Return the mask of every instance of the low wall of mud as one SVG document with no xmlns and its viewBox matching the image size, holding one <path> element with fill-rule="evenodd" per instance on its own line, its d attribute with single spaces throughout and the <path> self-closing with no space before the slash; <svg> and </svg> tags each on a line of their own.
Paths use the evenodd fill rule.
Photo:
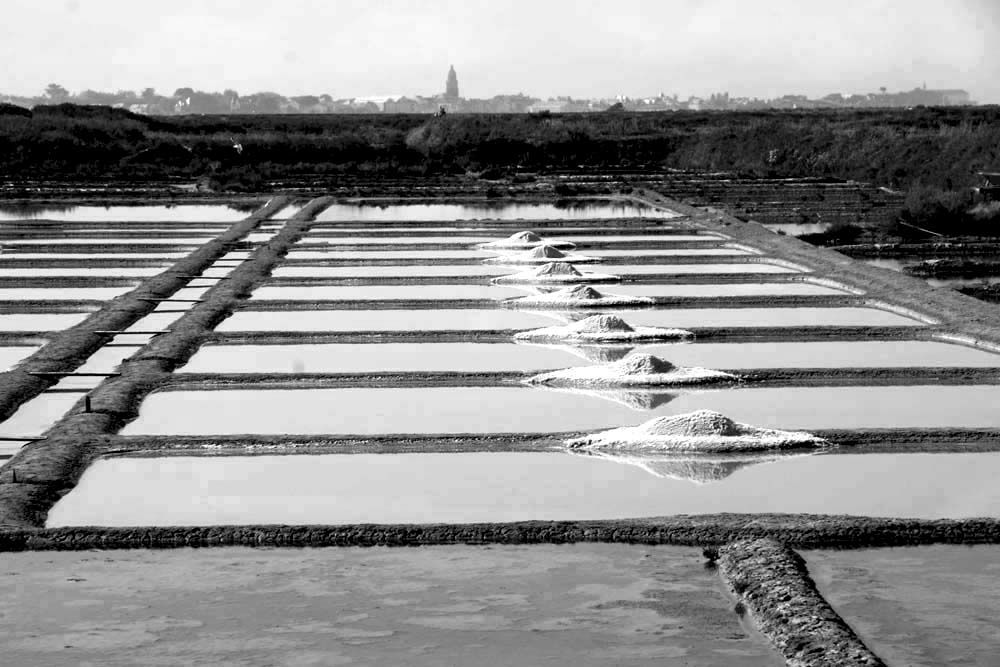
<svg viewBox="0 0 1000 667">
<path fill-rule="evenodd" d="M 90 392 L 92 412 L 87 414 L 73 409 L 48 432 L 46 439 L 23 448 L 0 469 L 0 526 L 41 526 L 51 505 L 73 487 L 92 460 L 106 449 L 108 437 L 136 416 L 143 397 L 165 380 L 176 366 L 183 363 L 197 348 L 206 333 L 232 312 L 236 303 L 279 262 L 287 250 L 304 232 L 313 214 L 330 203 L 327 198 L 311 203 L 286 224 L 280 232 L 205 294 L 202 300 L 172 325 L 170 332 L 156 338 L 122 365 L 120 375 L 107 380 Z M 194 265 L 194 255 L 179 263 L 169 272 L 181 287 L 190 280 L 179 275 L 198 275 L 228 250 L 226 244 L 240 239 L 287 200 L 283 197 L 245 221 L 238 223 L 197 253 L 200 264 Z M 124 328 L 152 310 L 156 304 L 142 299 L 152 296 L 145 285 L 102 312 L 128 314 L 134 318 L 114 328 Z M 83 348 L 77 344 L 68 351 L 78 355 Z"/>
<path fill-rule="evenodd" d="M 157 305 L 154 299 L 167 298 L 190 281 L 185 276 L 200 274 L 227 251 L 227 244 L 241 240 L 263 221 L 287 203 L 287 198 L 277 197 L 245 220 L 235 223 L 227 230 L 156 276 L 146 279 L 134 290 L 109 302 L 78 324 L 52 336 L 48 343 L 24 360 L 18 367 L 0 375 L 0 420 L 7 419 L 26 401 L 36 396 L 58 380 L 53 377 L 39 377 L 28 372 L 71 372 L 107 342 L 108 337 L 95 331 L 118 331 L 127 328 L 154 310 Z"/>
<path fill-rule="evenodd" d="M 720 572 L 730 592 L 734 594 L 760 630 L 783 656 L 787 664 L 799 667 L 884 667 L 884 662 L 869 649 L 821 595 L 808 573 L 805 561 L 796 553 L 787 547 L 770 539 L 738 541 L 719 550 L 718 564 Z"/>
<path fill-rule="evenodd" d="M 753 515 L 719 514 L 627 520 L 451 524 L 362 524 L 335 526 L 311 525 L 269 525 L 192 527 L 66 528 L 0 528 L 0 551 L 117 549 L 239 546 L 260 547 L 402 546 L 513 544 L 565 544 L 589 542 L 688 546 L 719 546 L 741 540 L 766 538 L 782 542 L 793 548 L 856 548 L 940 544 L 1000 544 L 1000 521 L 995 519 L 937 520 L 886 519 L 820 515 Z"/>
</svg>

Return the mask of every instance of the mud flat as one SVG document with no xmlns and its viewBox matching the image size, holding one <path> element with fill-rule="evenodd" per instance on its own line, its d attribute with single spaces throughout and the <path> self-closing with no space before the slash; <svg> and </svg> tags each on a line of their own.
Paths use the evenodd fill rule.
<svg viewBox="0 0 1000 667">
<path fill-rule="evenodd" d="M 361 664 L 401 664 L 430 667 L 445 664 L 538 665 L 571 663 L 585 667 L 613 664 L 626 666 L 685 661 L 706 667 L 777 667 L 781 660 L 760 638 L 752 639 L 740 625 L 713 572 L 704 569 L 699 549 L 676 547 L 636 547 L 625 545 L 577 545 L 569 546 L 442 547 L 404 550 L 374 549 L 181 550 L 158 553 L 142 549 L 111 554 L 57 553 L 45 555 L 45 568 L 38 567 L 38 554 L 5 554 L 5 577 L 0 588 L 0 649 L 11 664 L 85 663 L 120 664 L 261 664 L 302 665 Z"/>
<path fill-rule="evenodd" d="M 362 524 L 453 524 L 634 519 L 669 514 L 703 515 L 726 512 L 742 514 L 793 513 L 927 519 L 993 517 L 1000 511 L 1000 491 L 993 482 L 1000 473 L 1000 453 L 954 454 L 813 455 L 806 450 L 752 455 L 580 455 L 572 453 L 484 453 L 273 455 L 212 457 L 114 458 L 95 461 L 77 484 L 49 513 L 47 527 L 88 526 L 192 526 L 286 524 L 341 525 Z M 916 499 L 906 492 L 911 488 L 923 489 Z"/>
<path fill-rule="evenodd" d="M 997 576 L 1000 553 L 996 547 L 960 547 L 937 545 L 928 547 L 851 551 L 811 551 L 802 553 L 820 591 L 862 638 L 890 664 L 924 667 L 952 664 L 986 667 L 994 665 L 1000 650 L 1000 636 L 996 631 L 995 614 L 1000 605 L 1000 587 Z"/>
</svg>

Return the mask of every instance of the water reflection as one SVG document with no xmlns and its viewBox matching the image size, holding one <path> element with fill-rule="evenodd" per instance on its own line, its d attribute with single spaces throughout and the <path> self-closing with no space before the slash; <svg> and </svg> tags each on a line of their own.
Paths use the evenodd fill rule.
<svg viewBox="0 0 1000 667">
<path fill-rule="evenodd" d="M 667 404 L 679 397 L 681 393 L 658 390 L 630 389 L 595 389 L 572 387 L 556 387 L 544 385 L 530 385 L 531 387 L 544 391 L 558 392 L 598 398 L 622 405 L 636 411 L 651 411 Z"/>
<path fill-rule="evenodd" d="M 695 456 L 690 454 L 676 455 L 662 455 L 626 454 L 568 449 L 567 453 L 573 455 L 598 458 L 626 465 L 635 466 L 658 478 L 681 480 L 701 485 L 723 480 L 741 469 L 763 464 L 773 463 L 795 457 L 812 456 L 813 452 L 746 453 L 726 455 L 713 455 Z"/>
</svg>

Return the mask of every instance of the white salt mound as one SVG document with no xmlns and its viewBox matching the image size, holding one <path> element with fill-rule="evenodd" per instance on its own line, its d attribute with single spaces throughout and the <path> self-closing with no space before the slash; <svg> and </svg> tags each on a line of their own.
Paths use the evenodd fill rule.
<svg viewBox="0 0 1000 667">
<path fill-rule="evenodd" d="M 526 230 L 514 234 L 507 238 L 495 241 L 478 244 L 478 248 L 488 249 L 524 250 L 545 244 L 554 247 L 568 249 L 575 248 L 575 244 L 570 242 L 556 241 L 546 241 L 535 232 Z"/>
<path fill-rule="evenodd" d="M 592 263 L 602 261 L 598 258 L 578 254 L 566 253 L 551 245 L 544 244 L 521 253 L 486 259 L 484 263 L 505 264 L 528 264 L 557 262 Z"/>
<path fill-rule="evenodd" d="M 590 286 L 581 284 L 559 290 L 548 294 L 527 296 L 505 300 L 505 303 L 516 306 L 559 307 L 609 307 L 647 305 L 654 303 L 653 299 L 647 297 L 604 294 Z"/>
<path fill-rule="evenodd" d="M 567 445 L 572 449 L 600 450 L 639 452 L 708 452 L 713 453 L 759 451 L 778 449 L 827 447 L 830 443 L 807 432 L 766 429 L 736 422 L 717 412 L 706 410 L 699 410 L 688 414 L 656 418 L 637 426 L 614 429 L 568 441 Z"/>
<path fill-rule="evenodd" d="M 598 366 L 568 368 L 563 370 L 537 375 L 526 381 L 532 384 L 553 384 L 575 386 L 666 386 L 699 384 L 738 379 L 735 375 L 716 370 L 697 367 L 676 367 L 671 362 L 649 354 L 635 354 L 617 362 Z"/>
<path fill-rule="evenodd" d="M 537 268 L 519 273 L 494 278 L 492 282 L 497 283 L 561 283 L 616 282 L 621 280 L 619 276 L 589 272 L 581 273 L 572 264 L 564 262 L 549 262 Z"/>
<path fill-rule="evenodd" d="M 672 329 L 649 327 L 632 327 L 619 317 L 614 315 L 595 315 L 568 325 L 542 328 L 515 334 L 515 338 L 521 340 L 546 340 L 592 341 L 596 342 L 613 341 L 664 340 L 693 337 L 692 333 L 682 329 Z"/>
</svg>

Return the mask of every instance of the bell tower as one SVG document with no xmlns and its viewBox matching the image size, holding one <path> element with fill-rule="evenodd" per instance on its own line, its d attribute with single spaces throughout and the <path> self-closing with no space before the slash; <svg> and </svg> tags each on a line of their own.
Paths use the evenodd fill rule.
<svg viewBox="0 0 1000 667">
<path fill-rule="evenodd" d="M 457 100 L 459 97 L 459 91 L 457 75 L 453 65 L 452 65 L 447 75 L 445 95 L 446 99 Z"/>
</svg>

